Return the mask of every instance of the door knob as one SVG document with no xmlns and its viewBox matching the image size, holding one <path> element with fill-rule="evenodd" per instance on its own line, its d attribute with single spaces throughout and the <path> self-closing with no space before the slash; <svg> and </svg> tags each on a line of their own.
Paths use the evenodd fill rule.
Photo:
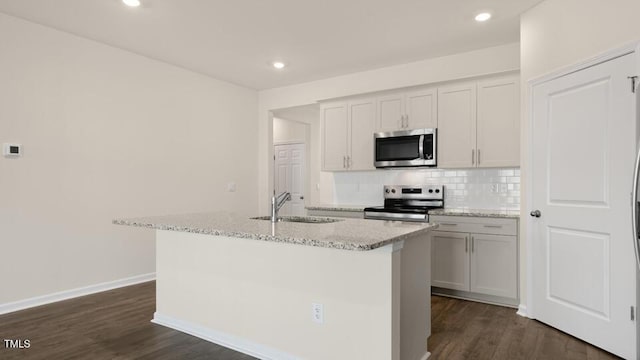
<svg viewBox="0 0 640 360">
<path fill-rule="evenodd" d="M 535 210 L 530 212 L 530 216 L 539 218 L 540 216 L 541 218 L 541 212 L 539 210 Z"/>
</svg>

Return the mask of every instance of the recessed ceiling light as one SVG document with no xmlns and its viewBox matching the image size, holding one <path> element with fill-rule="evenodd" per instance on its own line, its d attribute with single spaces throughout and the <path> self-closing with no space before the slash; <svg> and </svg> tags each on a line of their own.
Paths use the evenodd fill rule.
<svg viewBox="0 0 640 360">
<path fill-rule="evenodd" d="M 283 69 L 285 66 L 286 65 L 282 62 L 277 62 L 277 61 L 272 63 L 273 67 L 277 69 Z"/>
<path fill-rule="evenodd" d="M 482 12 L 484 13 L 478 13 L 480 14 L 476 15 L 475 20 L 478 22 L 483 22 L 488 20 L 491 18 L 491 14 L 487 12 Z"/>
<path fill-rule="evenodd" d="M 133 7 L 137 7 L 141 5 L 140 0 L 122 0 L 122 2 L 128 6 Z"/>
</svg>

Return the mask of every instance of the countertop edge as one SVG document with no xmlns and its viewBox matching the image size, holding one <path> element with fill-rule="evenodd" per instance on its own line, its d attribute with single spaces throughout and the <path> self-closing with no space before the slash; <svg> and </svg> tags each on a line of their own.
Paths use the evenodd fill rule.
<svg viewBox="0 0 640 360">
<path fill-rule="evenodd" d="M 520 218 L 519 214 L 512 214 L 499 211 L 477 209 L 475 210 L 457 210 L 453 209 L 449 210 L 445 209 L 439 209 L 435 210 L 430 210 L 428 215 L 441 216 L 450 216 L 473 217 L 482 217 L 499 218 L 514 219 L 519 220 Z"/>
<path fill-rule="evenodd" d="M 365 207 L 368 207 L 366 206 L 348 206 L 350 205 L 344 206 L 334 206 L 328 205 L 324 206 L 320 205 L 313 205 L 311 206 L 305 206 L 306 211 L 307 210 L 312 210 L 331 211 L 354 212 L 363 212 Z"/>
<path fill-rule="evenodd" d="M 163 224 L 144 223 L 122 219 L 113 219 L 112 224 L 116 225 L 136 227 L 159 230 L 183 232 L 206 235 L 236 237 L 261 241 L 266 241 L 318 247 L 354 251 L 370 251 L 397 242 L 402 241 L 412 236 L 438 228 L 438 224 L 429 223 L 427 227 L 371 244 L 352 244 L 341 242 L 330 242 L 304 238 L 295 238 L 261 234 L 223 230 L 197 228 Z"/>
</svg>

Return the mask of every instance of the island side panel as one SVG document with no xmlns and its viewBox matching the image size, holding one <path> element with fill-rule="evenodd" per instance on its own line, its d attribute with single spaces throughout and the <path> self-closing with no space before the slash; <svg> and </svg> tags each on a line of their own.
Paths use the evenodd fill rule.
<svg viewBox="0 0 640 360">
<path fill-rule="evenodd" d="M 351 251 L 246 239 L 157 230 L 157 309 L 154 321 L 260 357 L 319 359 L 399 359 L 398 333 L 393 333 L 393 327 L 398 327 L 398 275 L 400 255 L 392 244 L 372 251 Z M 323 304 L 324 316 L 322 325 L 312 321 L 312 303 Z"/>
<path fill-rule="evenodd" d="M 401 332 L 401 360 L 426 360 L 430 355 L 427 350 L 427 340 L 431 333 L 431 283 L 430 266 L 431 237 L 430 232 L 422 232 L 405 240 L 401 254 Z"/>
</svg>

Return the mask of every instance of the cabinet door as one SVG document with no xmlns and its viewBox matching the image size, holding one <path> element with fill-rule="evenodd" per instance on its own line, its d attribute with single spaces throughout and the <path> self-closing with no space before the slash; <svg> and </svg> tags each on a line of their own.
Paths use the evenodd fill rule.
<svg viewBox="0 0 640 360">
<path fill-rule="evenodd" d="M 333 104 L 326 104 L 321 107 L 322 131 L 322 170 L 327 171 L 335 171 L 346 170 L 346 158 L 348 150 L 348 130 L 347 107 L 347 103 L 335 103 Z"/>
<path fill-rule="evenodd" d="M 479 167 L 496 167 L 519 166 L 520 150 L 520 89 L 518 76 L 510 76 L 478 82 L 477 125 L 477 163 Z"/>
<path fill-rule="evenodd" d="M 432 231 L 432 254 L 431 258 L 432 264 L 432 286 L 463 291 L 469 291 L 469 253 L 468 234 L 464 233 Z"/>
<path fill-rule="evenodd" d="M 407 116 L 408 128 L 412 129 L 423 128 L 436 128 L 438 124 L 437 119 L 437 93 L 436 89 L 426 89 L 407 93 L 405 97 L 405 111 Z"/>
<path fill-rule="evenodd" d="M 349 102 L 348 106 L 349 112 L 349 130 L 350 146 L 347 164 L 348 170 L 374 170 L 374 146 L 373 135 L 375 131 L 375 101 L 372 99 L 364 99 L 359 101 Z"/>
<path fill-rule="evenodd" d="M 470 274 L 471 278 L 470 287 L 470 291 L 483 294 L 499 296 L 511 298 L 517 298 L 518 294 L 517 283 L 518 270 L 517 263 L 517 241 L 515 236 L 475 234 L 471 234 L 471 255 L 470 259 L 471 269 Z"/>
<path fill-rule="evenodd" d="M 464 83 L 449 86 L 438 89 L 438 168 L 464 168 L 475 167 L 476 163 L 476 83 Z"/>
<path fill-rule="evenodd" d="M 396 94 L 382 97 L 377 99 L 378 126 L 378 131 L 394 131 L 404 129 L 403 117 L 405 113 L 404 108 L 404 98 L 403 94 Z"/>
</svg>

